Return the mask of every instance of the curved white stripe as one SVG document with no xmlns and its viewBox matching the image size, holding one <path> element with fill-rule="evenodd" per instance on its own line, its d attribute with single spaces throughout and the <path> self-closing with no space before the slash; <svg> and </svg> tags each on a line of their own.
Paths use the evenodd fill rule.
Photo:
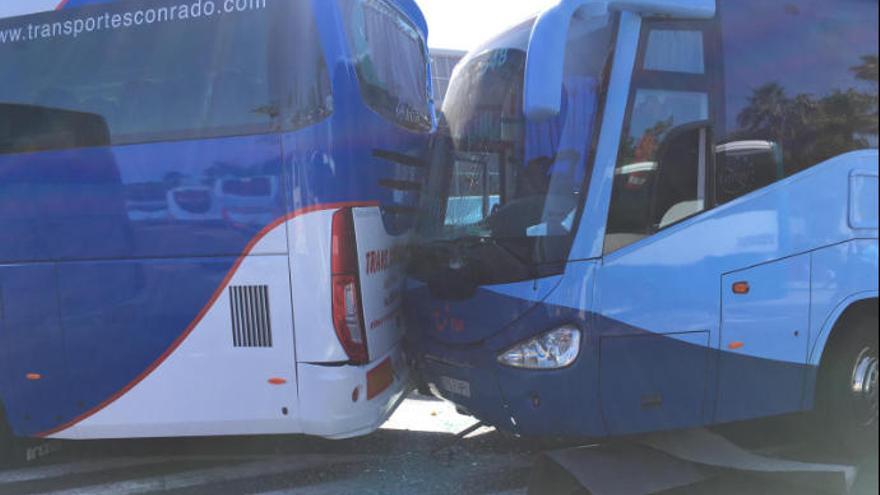
<svg viewBox="0 0 880 495">
<path fill-rule="evenodd" d="M 220 296 L 182 344 L 147 377 L 111 404 L 77 424 L 50 437 L 71 439 L 246 434 L 299 433 L 296 366 L 294 348 L 288 256 L 284 254 L 253 254 L 277 251 L 279 242 L 285 242 L 287 223 L 281 223 L 261 239 L 232 276 Z M 268 285 L 273 343 L 272 348 L 237 348 L 233 346 L 228 286 Z M 287 380 L 284 385 L 270 385 L 267 380 L 278 377 Z"/>
</svg>

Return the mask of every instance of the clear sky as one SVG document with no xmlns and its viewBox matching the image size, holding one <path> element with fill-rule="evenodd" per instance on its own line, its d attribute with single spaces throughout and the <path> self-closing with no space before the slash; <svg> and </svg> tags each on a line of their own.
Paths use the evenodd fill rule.
<svg viewBox="0 0 880 495">
<path fill-rule="evenodd" d="M 440 48 L 469 50 L 505 29 L 550 5 L 557 4 L 559 0 L 416 0 L 428 19 L 430 32 L 429 45 L 433 48 Z"/>
</svg>

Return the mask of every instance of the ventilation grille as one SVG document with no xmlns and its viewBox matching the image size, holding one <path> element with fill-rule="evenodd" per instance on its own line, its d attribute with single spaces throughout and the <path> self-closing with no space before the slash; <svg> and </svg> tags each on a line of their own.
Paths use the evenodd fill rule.
<svg viewBox="0 0 880 495">
<path fill-rule="evenodd" d="M 272 347 L 272 338 L 268 292 L 268 286 L 263 285 L 259 286 L 233 286 L 229 288 L 233 339 L 234 346 L 251 348 Z"/>
</svg>

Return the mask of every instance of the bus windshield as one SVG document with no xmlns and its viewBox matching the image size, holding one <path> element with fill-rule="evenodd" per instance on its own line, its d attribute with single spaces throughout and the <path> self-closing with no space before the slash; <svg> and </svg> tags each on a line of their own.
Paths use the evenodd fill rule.
<svg viewBox="0 0 880 495">
<path fill-rule="evenodd" d="M 570 248 L 580 205 L 587 190 L 591 173 L 590 157 L 600 97 L 600 85 L 609 59 L 613 23 L 606 17 L 598 21 L 574 21 L 567 49 L 562 111 L 558 117 L 542 122 L 526 121 L 523 112 L 523 89 L 527 46 L 533 22 L 526 22 L 467 58 L 457 70 L 444 106 L 444 123 L 433 150 L 432 168 L 425 213 L 420 222 L 420 236 L 427 244 L 479 239 L 484 246 L 488 243 L 497 245 L 521 263 L 536 266 L 564 263 Z"/>
</svg>

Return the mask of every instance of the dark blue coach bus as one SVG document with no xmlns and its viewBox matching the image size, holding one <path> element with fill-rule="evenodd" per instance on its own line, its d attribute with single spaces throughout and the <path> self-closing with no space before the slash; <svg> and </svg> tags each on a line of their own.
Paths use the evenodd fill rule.
<svg viewBox="0 0 880 495">
<path fill-rule="evenodd" d="M 0 9 L 0 409 L 0 435 L 75 439 L 207 435 L 301 433 L 337 438 L 369 433 L 384 421 L 406 392 L 407 374 L 401 351 L 399 248 L 407 239 L 421 175 L 419 156 L 435 126 L 424 18 L 412 0 L 126 0 L 4 2 Z"/>
</svg>

